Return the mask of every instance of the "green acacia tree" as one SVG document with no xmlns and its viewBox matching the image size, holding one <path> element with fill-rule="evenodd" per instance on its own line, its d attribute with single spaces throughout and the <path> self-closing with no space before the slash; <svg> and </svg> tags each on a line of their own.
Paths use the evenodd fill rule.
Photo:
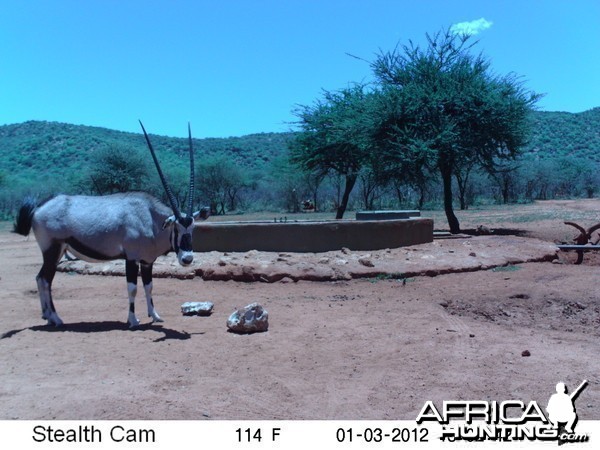
<svg viewBox="0 0 600 450">
<path fill-rule="evenodd" d="M 491 73 L 489 61 L 480 55 L 473 55 L 471 51 L 474 44 L 467 35 L 458 35 L 445 30 L 432 36 L 428 35 L 425 49 L 412 43 L 378 55 L 372 65 L 375 76 L 382 87 L 380 91 L 385 107 L 379 109 L 380 114 L 378 135 L 389 161 L 405 164 L 413 160 L 414 170 L 435 169 L 442 177 L 445 211 L 451 233 L 460 233 L 460 225 L 453 208 L 452 177 L 476 163 L 493 174 L 501 162 L 515 158 L 526 143 L 528 128 L 528 116 L 539 96 L 525 89 L 521 81 L 513 75 L 499 76 Z"/>
<path fill-rule="evenodd" d="M 320 174 L 321 178 L 325 174 L 335 174 L 341 176 L 344 180 L 343 194 L 336 213 L 336 218 L 341 220 L 346 210 L 350 194 L 354 187 L 362 168 L 368 164 L 374 150 L 375 143 L 372 136 L 373 123 L 372 100 L 373 93 L 360 83 L 348 88 L 333 92 L 324 91 L 323 98 L 308 106 L 301 106 L 295 111 L 301 131 L 290 145 L 291 160 L 307 172 Z"/>
<path fill-rule="evenodd" d="M 223 154 L 216 155 L 203 158 L 196 166 L 196 186 L 201 198 L 205 199 L 209 202 L 211 210 L 211 214 L 225 214 L 227 209 L 230 211 L 236 209 L 238 203 L 240 199 L 241 190 L 252 185 L 246 171 L 229 157 Z"/>
<path fill-rule="evenodd" d="M 89 174 L 92 186 L 91 191 L 101 195 L 142 189 L 148 173 L 147 159 L 135 148 L 127 146 L 112 145 L 99 150 L 94 163 L 90 170 Z"/>
</svg>

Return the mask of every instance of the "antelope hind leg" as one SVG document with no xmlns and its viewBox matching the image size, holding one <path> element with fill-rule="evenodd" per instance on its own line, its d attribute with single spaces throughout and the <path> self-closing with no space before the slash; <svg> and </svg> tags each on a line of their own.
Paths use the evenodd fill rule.
<svg viewBox="0 0 600 450">
<path fill-rule="evenodd" d="M 56 273 L 56 267 L 64 251 L 65 247 L 59 243 L 55 243 L 43 252 L 43 264 L 41 269 L 36 278 L 42 311 L 42 318 L 48 321 L 48 325 L 53 325 L 58 327 L 64 325 L 57 313 L 52 299 L 51 288 L 52 282 Z"/>
</svg>

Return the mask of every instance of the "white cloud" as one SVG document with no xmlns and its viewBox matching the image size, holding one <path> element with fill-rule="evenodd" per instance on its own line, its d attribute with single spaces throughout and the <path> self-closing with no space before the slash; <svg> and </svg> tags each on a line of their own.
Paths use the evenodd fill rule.
<svg viewBox="0 0 600 450">
<path fill-rule="evenodd" d="M 485 30 L 489 29 L 494 23 L 483 18 L 482 18 L 468 22 L 462 22 L 451 25 L 450 32 L 457 34 L 476 35 Z"/>
</svg>

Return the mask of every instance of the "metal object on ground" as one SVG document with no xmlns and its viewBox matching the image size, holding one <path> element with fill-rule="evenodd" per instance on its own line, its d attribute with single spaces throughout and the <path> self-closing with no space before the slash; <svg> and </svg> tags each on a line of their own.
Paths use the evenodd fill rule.
<svg viewBox="0 0 600 450">
<path fill-rule="evenodd" d="M 360 211 L 356 212 L 356 220 L 393 220 L 406 219 L 413 218 L 421 216 L 420 210 L 383 210 L 381 211 Z"/>
<path fill-rule="evenodd" d="M 558 247 L 562 250 L 576 250 L 578 255 L 575 264 L 581 264 L 583 260 L 583 251 L 596 250 L 597 245 L 600 241 L 600 235 L 592 242 L 592 235 L 595 231 L 600 230 L 600 222 L 587 229 L 578 224 L 573 222 L 566 221 L 563 223 L 574 227 L 581 233 L 574 238 L 574 245 L 559 245 Z M 590 243 L 593 245 L 585 245 Z"/>
</svg>

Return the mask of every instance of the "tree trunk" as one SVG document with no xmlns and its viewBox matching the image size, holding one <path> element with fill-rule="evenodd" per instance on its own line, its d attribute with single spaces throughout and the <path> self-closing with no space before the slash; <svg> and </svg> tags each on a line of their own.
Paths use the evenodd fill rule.
<svg viewBox="0 0 600 450">
<path fill-rule="evenodd" d="M 452 181 L 452 166 L 448 164 L 448 167 L 441 166 L 440 170 L 443 182 L 444 198 L 444 207 L 448 223 L 450 229 L 450 233 L 455 234 L 460 233 L 460 225 L 458 220 L 454 213 L 453 208 Z"/>
<path fill-rule="evenodd" d="M 421 182 L 418 187 L 419 197 L 417 205 L 417 210 L 422 210 L 425 202 L 426 188 Z"/>
<path fill-rule="evenodd" d="M 460 209 L 463 210 L 469 209 L 468 208 L 466 197 L 468 178 L 468 171 L 464 179 L 460 174 L 456 173 L 455 176 L 457 184 L 459 191 L 459 195 Z"/>
<path fill-rule="evenodd" d="M 293 189 L 292 194 L 292 213 L 299 213 L 301 208 L 300 207 L 300 200 L 297 193 L 296 189 Z"/>
<path fill-rule="evenodd" d="M 336 219 L 342 219 L 346 209 L 349 200 L 349 196 L 355 184 L 357 179 L 357 175 L 346 175 L 345 183 L 344 192 L 342 196 L 341 202 L 337 209 Z"/>
<path fill-rule="evenodd" d="M 320 186 L 326 176 L 324 174 L 318 175 L 320 174 L 313 174 L 307 177 L 307 183 L 309 188 L 309 192 L 311 196 L 313 203 L 314 208 L 314 212 L 317 212 L 319 210 L 318 201 L 318 194 Z"/>
<path fill-rule="evenodd" d="M 394 191 L 395 191 L 399 206 L 400 205 L 402 205 L 404 198 L 403 193 L 399 184 L 394 183 Z"/>
<path fill-rule="evenodd" d="M 503 204 L 505 204 L 505 205 L 509 203 L 509 187 L 507 182 L 505 181 L 502 188 L 502 192 Z"/>
<path fill-rule="evenodd" d="M 465 196 L 465 189 L 463 189 L 459 184 L 459 196 L 460 210 L 464 210 L 468 209 L 468 208 Z"/>
<path fill-rule="evenodd" d="M 238 208 L 236 202 L 238 194 L 238 189 L 240 189 L 236 187 L 232 187 L 227 190 L 227 192 L 229 203 L 229 211 L 234 211 Z"/>
</svg>

